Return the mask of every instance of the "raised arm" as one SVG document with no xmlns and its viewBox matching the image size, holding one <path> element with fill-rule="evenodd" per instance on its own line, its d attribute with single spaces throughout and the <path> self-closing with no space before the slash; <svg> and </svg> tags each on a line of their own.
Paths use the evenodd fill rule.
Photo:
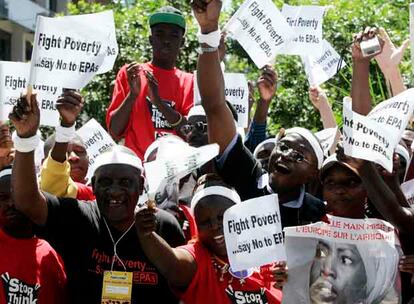
<svg viewBox="0 0 414 304">
<path fill-rule="evenodd" d="M 277 75 L 274 69 L 270 65 L 266 65 L 263 69 L 261 74 L 257 82 L 257 86 L 259 90 L 260 100 L 256 103 L 256 107 L 253 119 L 250 125 L 248 134 L 246 135 L 245 144 L 252 153 L 258 144 L 259 144 L 266 139 L 266 130 L 268 113 L 270 105 L 276 93 L 277 83 Z"/>
<path fill-rule="evenodd" d="M 326 94 L 325 91 L 318 86 L 314 87 L 310 87 L 309 92 L 309 97 L 313 105 L 318 111 L 320 114 L 324 129 L 337 127 L 336 121 L 331 107 Z"/>
<path fill-rule="evenodd" d="M 199 56 L 197 68 L 197 80 L 203 106 L 205 110 L 207 118 L 209 142 L 219 144 L 220 148 L 220 153 L 223 153 L 226 148 L 236 134 L 236 129 L 232 114 L 225 101 L 224 86 L 224 80 L 220 64 L 219 51 L 206 44 L 201 44 L 201 48 L 203 53 Z M 208 34 L 219 30 L 219 17 L 222 4 L 222 0 L 212 0 L 209 2 L 200 0 L 192 2 L 192 7 L 196 18 L 199 24 L 201 33 Z"/>
<path fill-rule="evenodd" d="M 192 255 L 184 249 L 174 249 L 161 237 L 155 232 L 156 226 L 156 215 L 157 209 L 153 208 L 143 207 L 137 211 L 135 224 L 141 247 L 145 253 L 145 254 L 167 280 L 171 286 L 178 288 L 185 288 L 189 285 L 197 270 L 197 265 Z"/>
<path fill-rule="evenodd" d="M 40 117 L 40 112 L 36 98 L 36 95 L 31 95 L 29 103 L 24 96 L 19 99 L 9 116 L 16 129 L 17 137 L 13 138 L 16 150 L 12 176 L 12 192 L 16 208 L 24 214 L 36 224 L 41 225 L 46 223 L 48 211 L 47 203 L 45 198 L 39 189 L 36 176 L 34 160 L 34 151 L 38 143 L 37 135 L 37 131 L 39 127 Z"/>
<path fill-rule="evenodd" d="M 389 89 L 390 97 L 397 95 L 402 92 L 406 90 L 400 70 L 399 65 L 401 61 L 405 51 L 409 44 L 409 40 L 405 40 L 400 47 L 397 48 L 391 40 L 387 32 L 382 28 L 380 28 L 380 34 L 384 41 L 384 47 L 382 53 L 376 56 L 375 58 L 386 80 L 387 84 L 387 88 Z"/>
<path fill-rule="evenodd" d="M 181 127 L 187 123 L 186 118 L 180 113 L 173 108 L 166 102 L 161 99 L 158 92 L 158 82 L 155 78 L 153 74 L 145 70 L 145 75 L 148 82 L 148 93 L 151 103 L 155 105 L 165 118 L 171 126 L 173 128 L 180 134 Z"/>
<path fill-rule="evenodd" d="M 77 186 L 71 178 L 70 175 L 70 165 L 67 160 L 67 151 L 69 142 L 67 140 L 63 140 L 55 136 L 55 143 L 51 151 L 50 156 L 48 155 L 42 167 L 41 172 L 40 186 L 42 190 L 57 196 L 67 197 L 71 197 L 75 198 L 77 193 Z M 68 128 L 74 127 L 77 118 L 82 110 L 84 103 L 82 95 L 78 92 L 71 90 L 65 90 L 63 94 L 56 100 L 56 105 L 60 115 L 60 123 L 61 127 Z"/>
<path fill-rule="evenodd" d="M 370 61 L 374 56 L 370 56 L 364 57 L 361 50 L 360 43 L 363 41 L 371 39 L 377 36 L 379 40 L 381 45 L 383 45 L 383 40 L 377 34 L 377 29 L 368 27 L 364 31 L 355 35 L 354 40 L 352 47 L 353 70 L 351 95 L 352 99 L 352 110 L 362 115 L 366 115 L 370 112 L 372 108 L 370 91 L 369 84 L 369 71 Z"/>
<path fill-rule="evenodd" d="M 126 76 L 128 84 L 128 88 L 124 88 L 122 82 L 120 78 L 125 76 L 119 73 L 116 80 L 114 91 L 113 102 L 117 102 L 118 97 L 122 99 L 122 100 L 119 106 L 114 110 L 110 113 L 107 114 L 107 119 L 108 129 L 111 135 L 116 139 L 120 139 L 124 133 L 126 128 L 127 128 L 133 106 L 140 92 L 141 88 L 141 84 L 140 75 L 141 69 L 139 63 L 130 63 L 126 68 Z"/>
</svg>

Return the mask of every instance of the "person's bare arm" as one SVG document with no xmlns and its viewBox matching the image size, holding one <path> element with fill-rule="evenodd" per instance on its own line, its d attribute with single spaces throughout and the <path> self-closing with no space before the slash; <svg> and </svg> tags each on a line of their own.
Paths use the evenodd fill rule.
<svg viewBox="0 0 414 304">
<path fill-rule="evenodd" d="M 375 165 L 371 162 L 359 160 L 358 168 L 359 174 L 371 201 L 384 218 L 387 221 L 394 225 L 400 232 L 414 233 L 414 209 L 401 206 L 400 202 L 395 194 L 387 185 L 376 169 Z"/>
<path fill-rule="evenodd" d="M 45 198 L 39 189 L 37 181 L 34 160 L 34 151 L 24 153 L 16 150 L 12 176 L 12 193 L 16 208 L 24 214 L 36 224 L 43 225 L 46 223 L 48 211 L 47 203 Z M 40 117 L 40 112 L 36 98 L 36 95 L 31 95 L 30 105 L 25 97 L 20 98 L 10 114 L 9 117 L 16 129 L 17 135 L 21 138 L 29 138 L 35 136 L 39 127 Z"/>
<path fill-rule="evenodd" d="M 336 128 L 337 126 L 335 118 L 332 109 L 330 105 L 325 91 L 318 86 L 314 87 L 310 87 L 309 92 L 309 97 L 313 105 L 318 111 L 320 114 L 324 129 L 331 128 Z"/>
<path fill-rule="evenodd" d="M 352 85 L 351 93 L 352 101 L 352 109 L 353 111 L 362 115 L 366 115 L 370 112 L 372 108 L 370 91 L 369 84 L 369 72 L 370 60 L 374 57 L 372 56 L 363 57 L 360 46 L 360 42 L 371 39 L 377 36 L 381 44 L 383 44 L 383 40 L 377 34 L 377 29 L 368 27 L 364 31 L 355 35 L 354 40 L 352 47 L 353 68 Z"/>
<path fill-rule="evenodd" d="M 211 52 L 205 52 L 199 56 L 197 68 L 197 80 L 203 106 L 207 117 L 209 142 L 218 144 L 220 148 L 220 153 L 223 153 L 226 148 L 236 134 L 236 128 L 232 114 L 225 101 L 224 84 L 224 79 L 220 65 L 219 50 Z M 213 0 L 207 3 L 207 1 L 200 0 L 192 2 L 192 7 L 196 18 L 200 26 L 201 33 L 206 34 L 215 31 L 219 28 L 218 22 L 222 3 L 220 0 Z M 211 47 L 205 44 L 200 46 L 206 48 Z"/>
<path fill-rule="evenodd" d="M 409 40 L 408 39 L 403 42 L 401 46 L 397 48 L 391 40 L 387 32 L 382 28 L 380 28 L 380 34 L 384 41 L 384 46 L 383 50 L 379 55 L 375 56 L 375 58 L 386 80 L 387 84 L 387 88 L 389 89 L 390 97 L 397 95 L 402 92 L 406 90 L 400 70 L 399 65 L 401 61 L 405 51 L 409 44 Z"/>
<path fill-rule="evenodd" d="M 140 77 L 139 73 L 141 72 L 140 65 L 136 63 L 132 63 L 128 65 L 126 70 L 129 87 L 130 88 L 129 92 L 124 99 L 119 107 L 111 113 L 111 118 L 109 127 L 109 131 L 111 135 L 118 139 L 122 136 L 128 124 L 133 106 L 138 95 L 139 95 L 141 88 Z"/>
<path fill-rule="evenodd" d="M 197 265 L 192 255 L 184 249 L 173 248 L 162 238 L 155 232 L 157 223 L 155 213 L 158 211 L 154 208 L 142 207 L 136 214 L 136 218 L 135 225 L 141 246 L 145 254 L 167 280 L 171 286 L 179 288 L 185 288 L 189 285 L 197 270 Z"/>
<path fill-rule="evenodd" d="M 260 123 L 266 123 L 269 109 L 271 102 L 274 97 L 276 93 L 277 83 L 277 75 L 274 69 L 270 65 L 266 65 L 263 69 L 261 74 L 257 82 L 257 86 L 259 91 L 260 99 L 257 103 L 255 113 L 253 118 L 255 122 Z"/>
<path fill-rule="evenodd" d="M 181 114 L 160 98 L 158 91 L 158 82 L 155 78 L 153 74 L 145 70 L 145 75 L 148 82 L 148 93 L 151 103 L 155 105 L 172 127 L 180 134 L 181 127 L 187 123 L 186 118 Z"/>
</svg>

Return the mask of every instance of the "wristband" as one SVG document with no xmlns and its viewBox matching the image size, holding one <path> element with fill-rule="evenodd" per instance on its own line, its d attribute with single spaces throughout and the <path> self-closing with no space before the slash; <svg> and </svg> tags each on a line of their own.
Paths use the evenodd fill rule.
<svg viewBox="0 0 414 304">
<path fill-rule="evenodd" d="M 209 53 L 216 52 L 218 49 L 218 47 L 200 47 L 198 50 L 198 52 L 200 55 L 204 53 Z"/>
<path fill-rule="evenodd" d="M 67 143 L 71 141 L 75 136 L 75 124 L 74 124 L 70 127 L 63 127 L 60 125 L 56 126 L 55 131 L 56 131 L 55 138 L 55 142 L 62 143 Z"/>
<path fill-rule="evenodd" d="M 12 139 L 14 144 L 14 148 L 19 152 L 26 153 L 34 151 L 36 149 L 40 142 L 40 135 L 38 134 L 28 138 L 22 138 L 18 136 L 16 130 L 12 135 Z"/>
<path fill-rule="evenodd" d="M 211 32 L 207 34 L 203 34 L 199 31 L 198 35 L 197 35 L 199 43 L 204 43 L 210 46 L 211 47 L 218 47 L 220 43 L 221 36 L 221 32 L 218 28 L 218 30 Z"/>
<path fill-rule="evenodd" d="M 182 121 L 183 117 L 180 113 L 178 113 L 179 115 L 179 120 L 178 118 L 177 122 L 173 123 L 170 123 L 170 126 L 174 128 L 178 126 Z"/>
</svg>

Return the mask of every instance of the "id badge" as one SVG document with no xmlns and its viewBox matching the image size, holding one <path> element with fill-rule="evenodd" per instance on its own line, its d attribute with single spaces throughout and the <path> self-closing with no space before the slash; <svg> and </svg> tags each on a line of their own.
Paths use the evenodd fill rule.
<svg viewBox="0 0 414 304">
<path fill-rule="evenodd" d="M 132 272 L 112 271 L 104 271 L 103 281 L 102 298 L 101 304 L 115 303 L 111 301 L 117 301 L 124 304 L 131 304 L 132 282 Z"/>
</svg>

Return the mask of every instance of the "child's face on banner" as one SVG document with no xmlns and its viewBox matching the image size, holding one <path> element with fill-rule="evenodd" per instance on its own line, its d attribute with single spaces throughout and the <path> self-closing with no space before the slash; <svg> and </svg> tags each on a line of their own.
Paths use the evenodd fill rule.
<svg viewBox="0 0 414 304">
<path fill-rule="evenodd" d="M 363 261 L 356 246 L 351 244 L 340 243 L 336 243 L 320 240 L 317 246 L 315 257 L 311 268 L 309 288 L 311 303 L 334 303 L 339 304 L 358 303 L 366 298 L 366 286 L 367 280 L 366 273 Z"/>
</svg>

